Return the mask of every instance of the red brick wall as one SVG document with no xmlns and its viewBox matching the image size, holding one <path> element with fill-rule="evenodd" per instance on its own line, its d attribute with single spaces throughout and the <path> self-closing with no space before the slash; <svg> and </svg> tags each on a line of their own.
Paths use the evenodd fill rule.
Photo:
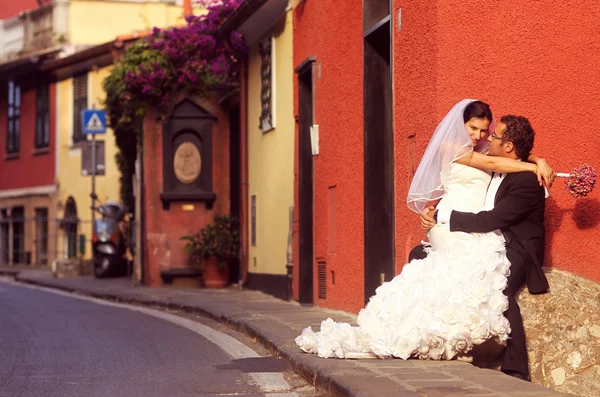
<svg viewBox="0 0 600 397">
<path fill-rule="evenodd" d="M 7 130 L 7 96 L 5 92 L 0 95 L 0 190 L 21 188 L 54 184 L 55 175 L 55 149 L 56 111 L 55 85 L 51 83 L 49 92 L 50 132 L 50 147 L 42 153 L 35 154 L 36 94 L 35 89 L 21 92 L 20 143 L 20 153 L 17 159 L 6 160 Z"/>
<path fill-rule="evenodd" d="M 317 300 L 317 286 L 314 287 L 316 305 L 342 309 L 356 309 L 363 305 L 364 228 L 363 187 L 363 109 L 362 13 L 362 0 L 349 0 L 334 2 L 302 2 L 294 9 L 294 65 L 298 65 L 309 56 L 316 56 L 316 65 L 321 64 L 321 75 L 319 79 L 315 66 L 314 85 L 315 111 L 314 118 L 320 129 L 320 154 L 314 157 L 314 223 L 315 257 L 317 261 L 325 260 L 327 264 L 328 287 L 326 300 Z M 294 292 L 297 299 L 298 267 L 298 157 L 296 152 L 296 189 L 294 248 Z M 330 214 L 329 189 L 336 185 L 336 199 L 335 214 Z M 335 235 L 330 236 L 330 219 L 337 219 Z M 329 243 L 330 238 L 335 239 L 335 253 Z M 332 285 L 331 271 L 335 271 L 335 285 Z M 298 113 L 297 94 L 294 112 Z M 316 280 L 316 263 L 314 272 Z"/>
<path fill-rule="evenodd" d="M 196 233 L 206 224 L 212 222 L 216 213 L 230 213 L 229 164 L 229 126 L 227 114 L 212 102 L 199 98 L 196 102 L 218 119 L 213 126 L 212 145 L 213 171 L 213 191 L 217 194 L 212 210 L 208 210 L 203 202 L 171 202 L 170 210 L 164 210 L 159 196 L 163 192 L 162 133 L 162 123 L 156 121 L 156 114 L 150 113 L 144 121 L 144 211 L 145 233 L 143 237 L 145 284 L 152 286 L 162 286 L 160 271 L 172 268 L 188 267 L 188 258 L 183 251 L 184 243 L 178 239 L 183 235 Z M 183 211 L 183 204 L 194 204 L 194 211 Z"/>
</svg>

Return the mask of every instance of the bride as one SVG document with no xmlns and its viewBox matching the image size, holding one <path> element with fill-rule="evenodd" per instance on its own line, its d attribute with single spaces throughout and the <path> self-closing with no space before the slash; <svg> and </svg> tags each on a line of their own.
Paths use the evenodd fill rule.
<svg viewBox="0 0 600 397">
<path fill-rule="evenodd" d="M 473 234 L 449 231 L 448 226 L 436 225 L 427 233 L 431 244 L 427 258 L 410 261 L 394 279 L 381 285 L 358 315 L 358 328 L 346 323 L 336 323 L 330 318 L 322 322 L 319 333 L 307 326 L 295 342 L 304 352 L 317 354 L 324 358 L 359 358 L 370 357 L 407 359 L 414 356 L 423 359 L 446 360 L 468 353 L 474 345 L 495 337 L 502 343 L 507 340 L 511 331 L 509 323 L 503 314 L 508 307 L 508 299 L 502 292 L 506 288 L 510 265 L 500 232 Z M 437 127 L 414 177 L 409 192 L 407 203 L 411 210 L 420 213 L 431 203 L 441 199 L 436 207 L 468 212 L 478 212 L 484 209 L 486 191 L 491 178 L 491 171 L 509 173 L 526 171 L 537 173 L 540 181 L 547 181 L 552 172 L 544 160 L 534 155 L 526 162 L 486 155 L 489 133 L 493 118 L 489 106 L 481 101 L 465 99 L 454 106 Z"/>
</svg>

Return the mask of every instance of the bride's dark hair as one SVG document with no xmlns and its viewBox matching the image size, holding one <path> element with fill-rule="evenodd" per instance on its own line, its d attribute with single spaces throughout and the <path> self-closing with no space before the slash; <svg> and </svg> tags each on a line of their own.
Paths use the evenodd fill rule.
<svg viewBox="0 0 600 397">
<path fill-rule="evenodd" d="M 467 105 L 463 113 L 463 119 L 464 123 L 468 122 L 472 117 L 481 118 L 485 118 L 491 122 L 493 118 L 492 112 L 489 105 L 481 101 L 474 101 Z"/>
</svg>

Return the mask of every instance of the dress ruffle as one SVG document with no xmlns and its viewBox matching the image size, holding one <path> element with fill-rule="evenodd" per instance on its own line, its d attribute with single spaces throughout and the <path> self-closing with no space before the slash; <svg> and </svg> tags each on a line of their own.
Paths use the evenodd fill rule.
<svg viewBox="0 0 600 397">
<path fill-rule="evenodd" d="M 347 358 L 357 353 L 370 353 L 381 358 L 394 357 L 404 359 L 415 357 L 422 359 L 449 360 L 459 354 L 467 354 L 474 346 L 494 337 L 504 343 L 510 335 L 510 326 L 503 314 L 508 309 L 508 300 L 503 291 L 506 287 L 511 265 L 507 258 L 503 238 L 493 233 L 464 235 L 443 249 L 431 251 L 425 259 L 412 261 L 404 266 L 401 273 L 392 280 L 381 285 L 358 316 L 358 327 L 345 323 L 336 323 L 330 317 L 322 322 L 320 331 L 315 332 L 308 326 L 295 341 L 304 352 L 316 354 L 324 358 Z"/>
</svg>

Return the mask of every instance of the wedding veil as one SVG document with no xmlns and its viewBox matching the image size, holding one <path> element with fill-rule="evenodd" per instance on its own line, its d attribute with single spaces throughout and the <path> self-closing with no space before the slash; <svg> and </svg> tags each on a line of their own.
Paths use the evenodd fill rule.
<svg viewBox="0 0 600 397">
<path fill-rule="evenodd" d="M 418 213 L 422 212 L 429 202 L 442 198 L 444 195 L 450 164 L 459 158 L 469 154 L 474 150 L 485 152 L 489 146 L 487 139 L 482 139 L 475 149 L 464 124 L 463 115 L 465 108 L 475 99 L 464 99 L 455 105 L 438 125 L 430 141 L 411 183 L 407 199 L 407 204 L 410 209 Z"/>
</svg>

